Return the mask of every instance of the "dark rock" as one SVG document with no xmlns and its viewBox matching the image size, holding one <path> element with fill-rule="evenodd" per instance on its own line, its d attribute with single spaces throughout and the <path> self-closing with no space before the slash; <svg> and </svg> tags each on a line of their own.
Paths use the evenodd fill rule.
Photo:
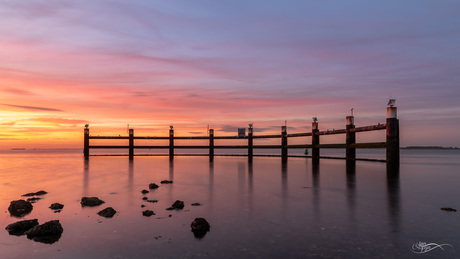
<svg viewBox="0 0 460 259">
<path fill-rule="evenodd" d="M 146 207 L 146 206 L 142 204 L 141 207 L 142 208 Z"/>
<path fill-rule="evenodd" d="M 149 189 L 156 189 L 160 187 L 158 185 L 154 183 L 150 183 L 149 185 Z"/>
<path fill-rule="evenodd" d="M 81 200 L 81 205 L 84 206 L 97 206 L 102 204 L 105 203 L 105 202 L 96 197 L 83 197 Z"/>
<path fill-rule="evenodd" d="M 28 198 L 27 201 L 31 203 L 34 203 L 39 200 L 43 198 L 38 197 L 34 197 L 32 198 Z"/>
<path fill-rule="evenodd" d="M 42 195 L 47 194 L 47 192 L 42 190 L 34 193 L 29 193 L 22 195 L 23 197 L 38 196 Z"/>
<path fill-rule="evenodd" d="M 171 205 L 172 206 L 166 209 L 167 210 L 176 210 L 183 209 L 184 207 L 184 202 L 179 200 L 177 200 Z"/>
<path fill-rule="evenodd" d="M 141 194 L 145 194 L 149 193 L 149 191 L 144 189 L 145 190 L 140 191 L 143 193 Z"/>
<path fill-rule="evenodd" d="M 30 229 L 39 224 L 37 219 L 32 219 L 34 220 L 26 220 L 20 221 L 13 223 L 9 224 L 5 229 L 9 232 L 10 235 L 15 235 L 17 236 L 24 235 L 25 232 Z"/>
<path fill-rule="evenodd" d="M 195 218 L 195 219 L 191 224 L 191 230 L 196 238 L 201 238 L 205 236 L 208 231 L 210 231 L 210 224 L 203 218 Z"/>
<path fill-rule="evenodd" d="M 148 200 L 148 197 L 143 197 L 142 200 Z"/>
<path fill-rule="evenodd" d="M 53 210 L 59 210 L 63 209 L 64 205 L 59 203 L 55 203 L 51 204 L 49 208 Z"/>
<path fill-rule="evenodd" d="M 155 203 L 159 201 L 157 200 L 149 200 L 147 199 L 146 201 L 151 203 Z"/>
<path fill-rule="evenodd" d="M 116 209 L 115 211 L 112 207 L 108 207 L 98 212 L 97 214 L 103 217 L 110 218 L 112 218 L 116 213 Z"/>
<path fill-rule="evenodd" d="M 171 180 L 165 180 L 161 181 L 161 184 L 171 184 L 174 182 Z"/>
<path fill-rule="evenodd" d="M 179 200 L 176 200 L 171 206 L 172 208 L 179 209 L 183 209 L 184 207 L 184 202 Z"/>
<path fill-rule="evenodd" d="M 21 217 L 28 214 L 32 211 L 33 207 L 33 206 L 30 202 L 23 200 L 17 200 L 15 201 L 11 201 L 10 205 L 8 208 L 9 213 L 10 211 L 10 215 L 17 217 Z"/>
<path fill-rule="evenodd" d="M 456 212 L 458 210 L 448 207 L 444 207 L 442 208 L 441 209 L 441 210 L 448 211 Z"/>
<path fill-rule="evenodd" d="M 149 217 L 153 215 L 154 215 L 156 214 L 152 211 L 150 210 L 146 210 L 142 212 L 143 216 Z"/>
<path fill-rule="evenodd" d="M 201 206 L 201 204 L 199 203 L 192 203 L 191 206 Z"/>
<path fill-rule="evenodd" d="M 35 241 L 44 243 L 51 244 L 58 241 L 60 238 L 63 232 L 63 230 L 62 226 L 59 222 L 59 220 L 53 220 L 45 223 L 41 225 L 38 225 L 32 228 L 24 233 L 28 236 L 26 237 Z"/>
</svg>

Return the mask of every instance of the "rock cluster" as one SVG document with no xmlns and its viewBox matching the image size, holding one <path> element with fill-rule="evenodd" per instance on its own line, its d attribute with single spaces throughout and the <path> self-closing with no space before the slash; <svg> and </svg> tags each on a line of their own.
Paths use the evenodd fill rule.
<svg viewBox="0 0 460 259">
<path fill-rule="evenodd" d="M 205 236 L 208 231 L 210 231 L 210 224 L 203 218 L 195 218 L 193 222 L 191 224 L 191 230 L 194 234 L 196 238 L 201 238 Z"/>
<path fill-rule="evenodd" d="M 108 207 L 98 212 L 97 214 L 103 217 L 110 218 L 112 218 L 116 213 L 116 209 L 115 211 L 112 207 Z"/>
<path fill-rule="evenodd" d="M 97 206 L 102 204 L 105 203 L 105 202 L 96 197 L 82 197 L 81 202 L 80 202 L 82 206 Z"/>
<path fill-rule="evenodd" d="M 33 219 L 31 220 L 26 220 L 20 221 L 13 223 L 9 224 L 5 229 L 7 230 L 10 235 L 15 235 L 17 236 L 24 235 L 26 231 L 34 227 L 39 224 L 37 219 Z"/>
<path fill-rule="evenodd" d="M 177 200 L 171 205 L 172 206 L 166 209 L 169 210 L 176 210 L 183 209 L 184 207 L 184 202 L 179 200 Z"/>
<path fill-rule="evenodd" d="M 155 183 L 150 183 L 149 185 L 149 189 L 156 189 L 160 187 Z"/>
<path fill-rule="evenodd" d="M 146 210 L 142 212 L 143 216 L 149 217 L 153 215 L 155 215 L 155 213 L 151 210 Z"/>
<path fill-rule="evenodd" d="M 41 191 L 30 193 L 28 193 L 21 196 L 25 197 L 38 196 L 47 194 L 47 192 L 42 190 Z"/>
<path fill-rule="evenodd" d="M 17 217 L 22 217 L 28 214 L 32 211 L 33 207 L 33 206 L 30 202 L 20 199 L 22 200 L 19 200 L 11 201 L 10 205 L 8 208 L 9 213 L 10 211 L 10 215 Z"/>
<path fill-rule="evenodd" d="M 25 233 L 29 239 L 39 242 L 50 244 L 57 242 L 60 238 L 63 232 L 63 230 L 62 226 L 59 222 L 59 220 L 52 220 L 43 224 L 34 226 L 34 227 L 26 231 Z"/>
</svg>

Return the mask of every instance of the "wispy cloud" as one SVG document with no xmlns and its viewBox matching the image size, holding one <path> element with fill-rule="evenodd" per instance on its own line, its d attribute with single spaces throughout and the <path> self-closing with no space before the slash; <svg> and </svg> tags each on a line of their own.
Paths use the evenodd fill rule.
<svg viewBox="0 0 460 259">
<path fill-rule="evenodd" d="M 50 108 L 44 107 L 28 106 L 20 105 L 4 104 L 0 104 L 0 105 L 15 108 L 20 110 L 35 111 L 48 111 L 59 112 L 63 112 L 63 110 L 59 109 Z"/>
</svg>

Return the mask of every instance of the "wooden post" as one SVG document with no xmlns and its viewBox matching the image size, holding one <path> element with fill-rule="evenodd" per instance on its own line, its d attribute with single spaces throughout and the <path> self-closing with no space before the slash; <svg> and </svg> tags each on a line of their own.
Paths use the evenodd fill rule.
<svg viewBox="0 0 460 259">
<path fill-rule="evenodd" d="M 169 133 L 169 157 L 171 160 L 174 156 L 174 130 L 171 125 L 171 127 Z"/>
<path fill-rule="evenodd" d="M 254 128 L 250 127 L 248 129 L 248 158 L 251 159 L 253 158 L 253 129 Z"/>
<path fill-rule="evenodd" d="M 318 160 L 319 162 L 320 154 L 320 150 L 318 146 L 316 146 L 320 144 L 319 135 L 316 134 L 319 132 L 318 127 L 318 123 L 316 117 L 313 118 L 312 127 L 312 159 L 314 160 Z"/>
<path fill-rule="evenodd" d="M 87 158 L 89 157 L 89 128 L 86 127 L 84 130 L 84 149 L 83 154 L 84 152 L 84 157 Z"/>
<path fill-rule="evenodd" d="M 210 158 L 213 158 L 214 156 L 214 131 L 213 129 L 209 129 L 209 154 Z"/>
<path fill-rule="evenodd" d="M 286 161 L 288 156 L 288 152 L 287 143 L 288 143 L 287 136 L 287 130 L 286 126 L 281 126 L 281 156 L 283 161 Z"/>
<path fill-rule="evenodd" d="M 129 158 L 132 159 L 133 159 L 134 153 L 134 129 L 129 129 Z"/>
<path fill-rule="evenodd" d="M 387 107 L 386 114 L 386 157 L 387 167 L 395 169 L 399 167 L 400 158 L 399 131 L 399 121 L 397 118 L 397 107 Z"/>
<path fill-rule="evenodd" d="M 356 158 L 356 148 L 352 148 L 351 149 L 350 144 L 355 144 L 356 142 L 356 133 L 350 130 L 355 128 L 354 121 L 354 116 L 347 116 L 346 119 L 346 160 L 349 161 L 354 161 Z"/>
</svg>

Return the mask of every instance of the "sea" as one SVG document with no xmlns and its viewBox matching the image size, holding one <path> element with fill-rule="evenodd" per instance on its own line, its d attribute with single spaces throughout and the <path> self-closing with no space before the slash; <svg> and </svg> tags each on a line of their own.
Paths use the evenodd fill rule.
<svg viewBox="0 0 460 259">
<path fill-rule="evenodd" d="M 0 152 L 0 206 L 3 212 L 0 217 L 0 258 L 324 258 L 460 258 L 460 210 L 460 193 L 460 150 L 420 150 L 402 149 L 399 171 L 389 173 L 384 162 L 358 161 L 351 165 L 342 159 L 320 159 L 318 163 L 305 155 L 303 150 L 294 151 L 285 163 L 280 157 L 256 156 L 251 160 L 243 156 L 215 156 L 212 160 L 206 156 L 177 155 L 172 160 L 167 156 L 135 156 L 132 160 L 119 154 L 112 156 L 91 156 L 85 159 L 81 150 L 10 150 Z M 57 219 L 64 229 L 62 235 L 51 241 L 35 241 L 24 235 L 11 235 L 3 228 L 12 223 L 28 219 L 37 219 L 40 224 Z M 22 217 L 11 216 L 8 210 L 11 201 L 28 198 L 21 195 L 42 190 L 48 192 L 33 203 L 33 211 Z M 203 235 L 192 233 L 191 224 L 195 218 L 205 218 L 211 229 Z M 384 150 L 358 150 L 358 158 L 385 159 Z M 82 197 L 97 197 L 106 203 L 93 207 L 84 207 L 80 204 Z M 98 212 L 110 206 L 117 211 L 112 218 L 99 217 Z M 327 150 L 321 155 L 343 157 L 343 150 Z M 167 210 L 177 199 L 184 202 L 184 209 Z M 49 208 L 52 203 L 64 204 L 63 210 L 55 211 Z M 144 210 L 152 210 L 155 214 L 149 217 L 143 215 Z M 148 189 L 151 182 L 160 186 L 156 189 Z M 173 182 L 161 184 L 164 179 Z M 440 208 L 453 208 L 449 212 Z"/>
</svg>

